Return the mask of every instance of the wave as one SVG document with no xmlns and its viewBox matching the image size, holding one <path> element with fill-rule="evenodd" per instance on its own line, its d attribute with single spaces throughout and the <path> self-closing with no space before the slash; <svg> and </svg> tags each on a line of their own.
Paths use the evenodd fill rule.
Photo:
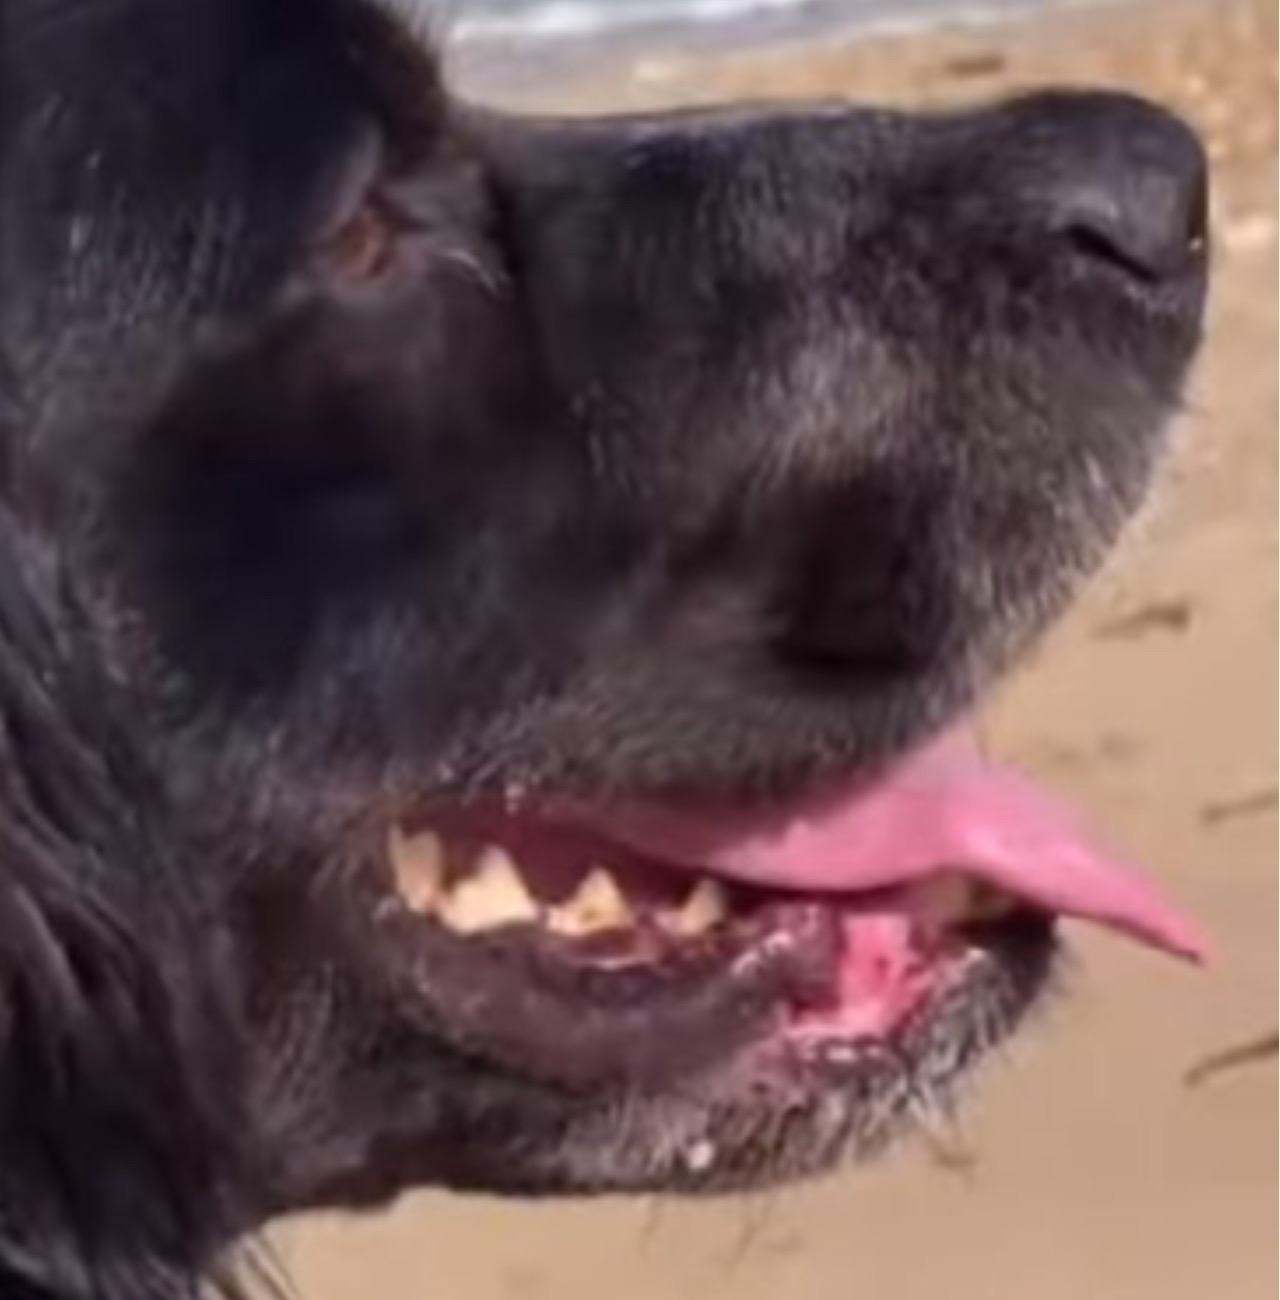
<svg viewBox="0 0 1280 1300">
<path fill-rule="evenodd" d="M 1054 9 L 1091 7 L 1116 0 L 456 0 L 448 6 L 450 38 L 464 45 L 490 49 L 508 42 L 564 40 L 656 30 L 706 30 L 734 25 L 778 32 L 813 29 L 815 25 L 883 33 L 912 30 L 939 23 L 961 26 L 984 25 L 1000 18 Z"/>
<path fill-rule="evenodd" d="M 812 6 L 812 0 L 636 0 L 632 3 L 604 0 L 547 0 L 531 5 L 481 11 L 470 6 L 450 23 L 451 36 L 458 40 L 488 42 L 518 37 L 524 39 L 581 37 L 633 28 L 689 24 L 708 25 L 787 12 L 797 13 Z"/>
</svg>

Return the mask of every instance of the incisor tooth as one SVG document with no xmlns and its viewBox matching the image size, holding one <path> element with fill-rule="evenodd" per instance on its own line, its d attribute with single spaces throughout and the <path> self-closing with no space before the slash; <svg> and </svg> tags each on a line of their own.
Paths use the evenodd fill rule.
<svg viewBox="0 0 1280 1300">
<path fill-rule="evenodd" d="M 730 911 L 728 895 L 722 883 L 716 880 L 705 878 L 699 880 L 680 907 L 665 911 L 659 917 L 660 923 L 668 932 L 681 937 L 696 937 L 707 932 L 726 919 Z"/>
<path fill-rule="evenodd" d="M 444 848 L 438 836 L 428 831 L 409 837 L 398 826 L 389 833 L 389 853 L 396 889 L 406 905 L 415 912 L 429 912 L 438 901 L 443 890 L 445 867 Z"/>
<path fill-rule="evenodd" d="M 631 907 L 607 869 L 598 866 L 592 868 L 573 894 L 559 906 L 550 910 L 547 923 L 550 929 L 562 935 L 577 936 L 603 931 L 625 928 L 633 923 L 634 917 Z"/>
<path fill-rule="evenodd" d="M 471 872 L 457 883 L 446 895 L 439 906 L 440 917 L 451 930 L 465 934 L 517 924 L 536 921 L 540 915 L 538 906 L 527 890 L 516 863 L 503 849 L 489 845 L 474 861 Z"/>
</svg>

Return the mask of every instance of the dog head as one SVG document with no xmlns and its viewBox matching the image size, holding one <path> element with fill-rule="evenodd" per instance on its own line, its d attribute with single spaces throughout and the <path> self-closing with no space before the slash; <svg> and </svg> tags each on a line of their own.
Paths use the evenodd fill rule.
<svg viewBox="0 0 1280 1300">
<path fill-rule="evenodd" d="M 878 1148 L 924 1109 L 947 1102 L 973 1062 L 1014 1029 L 1052 968 L 1054 914 L 1078 912 L 1177 950 L 1195 943 L 1176 916 L 1082 845 L 1041 796 L 981 763 L 955 729 L 980 696 L 1061 609 L 1142 499 L 1198 339 L 1205 279 L 1205 165 L 1196 139 L 1177 119 L 1128 96 L 1058 92 L 937 116 L 826 105 L 567 121 L 502 116 L 451 97 L 429 52 L 389 10 L 353 0 L 5 2 L 0 165 L 3 445 L 0 717 L 5 721 L 0 944 L 0 1152 L 0 1265 L 16 1277 L 53 1223 L 83 1272 L 126 1244 L 207 1266 L 210 1246 L 286 1207 L 376 1198 L 421 1181 L 511 1190 L 716 1189 L 796 1176 Z M 13 1175 L 32 1189 L 30 1221 L 11 1215 Z"/>
</svg>

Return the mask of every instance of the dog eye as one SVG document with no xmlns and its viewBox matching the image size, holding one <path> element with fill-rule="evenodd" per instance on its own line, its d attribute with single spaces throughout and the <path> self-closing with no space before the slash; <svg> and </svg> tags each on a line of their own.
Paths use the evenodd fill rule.
<svg viewBox="0 0 1280 1300">
<path fill-rule="evenodd" d="M 324 199 L 313 228 L 311 260 L 326 278 L 350 285 L 365 283 L 383 273 L 392 261 L 399 229 L 392 206 L 386 201 L 381 184 L 386 173 L 386 146 L 381 131 L 368 123 L 350 146 L 326 188 Z"/>
<path fill-rule="evenodd" d="M 334 277 L 348 283 L 361 283 L 377 277 L 390 265 L 394 251 L 397 232 L 391 213 L 382 208 L 375 194 L 366 197 L 352 213 L 328 236 L 321 249 L 321 259 L 324 269 Z"/>
</svg>

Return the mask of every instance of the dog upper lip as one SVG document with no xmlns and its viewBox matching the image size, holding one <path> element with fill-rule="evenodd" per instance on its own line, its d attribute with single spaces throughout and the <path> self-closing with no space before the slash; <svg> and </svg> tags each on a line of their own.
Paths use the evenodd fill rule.
<svg viewBox="0 0 1280 1300">
<path fill-rule="evenodd" d="M 960 868 L 1049 912 L 1096 922 L 1173 955 L 1202 960 L 1208 947 L 1196 924 L 1165 900 L 1152 882 L 1091 845 L 1068 809 L 1014 771 L 987 761 L 971 738 L 955 730 L 906 755 L 876 779 L 783 804 L 708 812 L 646 804 L 608 809 L 606 832 L 631 848 L 667 861 L 774 888 L 820 893 L 851 892 L 902 885 L 948 868 Z"/>
</svg>

